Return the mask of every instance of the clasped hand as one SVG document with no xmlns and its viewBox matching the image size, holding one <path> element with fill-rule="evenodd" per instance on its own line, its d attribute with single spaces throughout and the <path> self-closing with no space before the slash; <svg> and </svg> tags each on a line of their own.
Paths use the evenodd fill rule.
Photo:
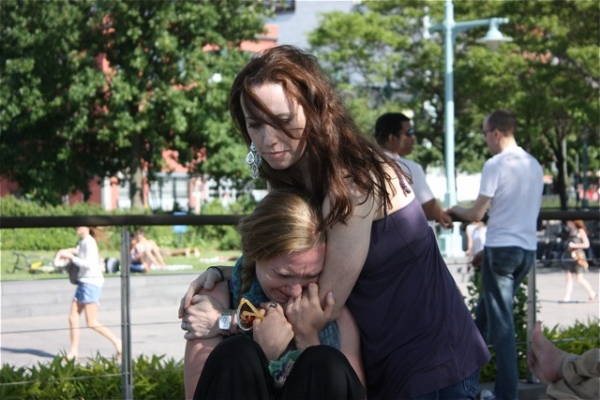
<svg viewBox="0 0 600 400">
<path fill-rule="evenodd" d="M 220 333 L 217 323 L 221 312 L 225 307 L 218 301 L 209 295 L 201 295 L 197 294 L 203 289 L 210 291 L 214 288 L 216 283 L 220 282 L 220 273 L 209 269 L 198 276 L 191 284 L 181 301 L 177 316 L 184 322 L 188 322 L 188 329 L 184 336 L 185 339 L 205 339 L 218 336 Z"/>
<path fill-rule="evenodd" d="M 189 340 L 194 339 L 205 339 L 215 337 L 220 335 L 220 331 L 217 322 L 221 312 L 225 307 L 218 301 L 209 295 L 196 295 L 192 297 L 191 306 L 186 309 L 182 318 L 183 321 L 188 322 L 188 331 L 184 334 L 184 338 Z"/>
<path fill-rule="evenodd" d="M 261 347 L 269 360 L 276 360 L 286 349 L 293 338 L 297 349 L 302 350 L 310 346 L 319 344 L 318 333 L 327 323 L 331 317 L 335 302 L 332 296 L 328 296 L 325 309 L 321 307 L 318 295 L 318 287 L 317 283 L 311 283 L 301 296 L 296 298 L 290 298 L 288 302 L 282 306 L 270 307 L 268 302 L 260 305 L 267 310 L 260 310 L 266 316 L 262 320 L 256 319 L 253 324 L 254 339 Z"/>
</svg>

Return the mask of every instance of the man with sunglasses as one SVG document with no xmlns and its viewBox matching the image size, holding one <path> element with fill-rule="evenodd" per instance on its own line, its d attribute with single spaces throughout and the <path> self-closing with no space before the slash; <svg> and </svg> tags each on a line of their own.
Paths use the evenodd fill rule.
<svg viewBox="0 0 600 400">
<path fill-rule="evenodd" d="M 467 221 L 480 221 L 484 216 L 489 205 L 486 239 L 481 270 L 482 290 L 475 314 L 476 324 L 482 335 L 495 348 L 498 374 L 493 393 L 487 399 L 518 399 L 518 371 L 513 312 L 513 300 L 515 293 L 534 264 L 537 242 L 537 219 L 541 204 L 543 185 L 543 171 L 538 161 L 517 144 L 515 137 L 517 126 L 516 118 L 507 110 L 497 110 L 488 115 L 483 123 L 482 134 L 488 148 L 493 155 L 483 167 L 479 194 L 471 208 L 457 206 L 451 207 L 450 212 Z"/>
<path fill-rule="evenodd" d="M 382 115 L 377 119 L 375 127 L 375 137 L 379 145 L 387 150 L 388 155 L 399 162 L 402 168 L 408 168 L 412 178 L 412 187 L 418 200 L 419 201 L 428 220 L 434 220 L 441 224 L 444 228 L 448 229 L 452 227 L 452 218 L 441 208 L 426 181 L 425 174 L 421 166 L 416 162 L 403 158 L 412 152 L 416 138 L 410 119 L 405 115 L 401 113 L 387 113 Z"/>
</svg>

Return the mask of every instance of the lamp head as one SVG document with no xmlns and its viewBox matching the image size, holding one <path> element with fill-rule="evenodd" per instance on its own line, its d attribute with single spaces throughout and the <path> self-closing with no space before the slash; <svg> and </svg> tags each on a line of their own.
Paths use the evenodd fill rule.
<svg viewBox="0 0 600 400">
<path fill-rule="evenodd" d="M 509 37 L 505 36 L 499 31 L 498 26 L 501 23 L 509 22 L 507 18 L 491 18 L 490 21 L 490 27 L 488 31 L 485 36 L 477 40 L 476 42 L 486 44 L 489 48 L 493 50 L 497 50 L 499 46 L 502 42 L 510 42 L 514 40 Z"/>
</svg>

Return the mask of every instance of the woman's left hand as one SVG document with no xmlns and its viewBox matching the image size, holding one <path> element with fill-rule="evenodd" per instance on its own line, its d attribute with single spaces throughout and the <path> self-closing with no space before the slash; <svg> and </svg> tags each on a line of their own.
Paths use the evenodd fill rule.
<svg viewBox="0 0 600 400">
<path fill-rule="evenodd" d="M 253 323 L 253 338 L 259 344 L 269 361 L 277 360 L 287 348 L 294 337 L 294 332 L 291 325 L 287 320 L 284 314 L 281 306 L 277 305 L 276 307 L 267 307 L 267 311 L 261 310 L 261 313 L 266 313 L 263 319 L 256 318 Z"/>
<path fill-rule="evenodd" d="M 285 307 L 285 314 L 288 320 L 292 324 L 294 331 L 294 337 L 297 348 L 302 350 L 307 347 L 319 344 L 318 333 L 327 323 L 331 319 L 335 302 L 331 294 L 327 296 L 325 309 L 321 308 L 321 303 L 318 294 L 318 285 L 315 283 L 310 283 L 303 295 L 297 298 L 289 300 Z"/>
</svg>

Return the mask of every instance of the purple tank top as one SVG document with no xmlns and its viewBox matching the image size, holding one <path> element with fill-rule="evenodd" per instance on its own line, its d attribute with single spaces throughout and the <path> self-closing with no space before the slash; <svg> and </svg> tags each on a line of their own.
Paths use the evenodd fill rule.
<svg viewBox="0 0 600 400">
<path fill-rule="evenodd" d="M 397 210 L 384 218 L 373 222 L 368 256 L 354 288 L 346 304 L 354 316 L 360 328 L 362 351 L 367 383 L 367 394 L 369 399 L 406 399 L 429 393 L 455 384 L 467 377 L 489 360 L 490 354 L 440 253 L 433 230 L 429 226 L 419 203 L 415 200 L 401 210 Z"/>
</svg>

